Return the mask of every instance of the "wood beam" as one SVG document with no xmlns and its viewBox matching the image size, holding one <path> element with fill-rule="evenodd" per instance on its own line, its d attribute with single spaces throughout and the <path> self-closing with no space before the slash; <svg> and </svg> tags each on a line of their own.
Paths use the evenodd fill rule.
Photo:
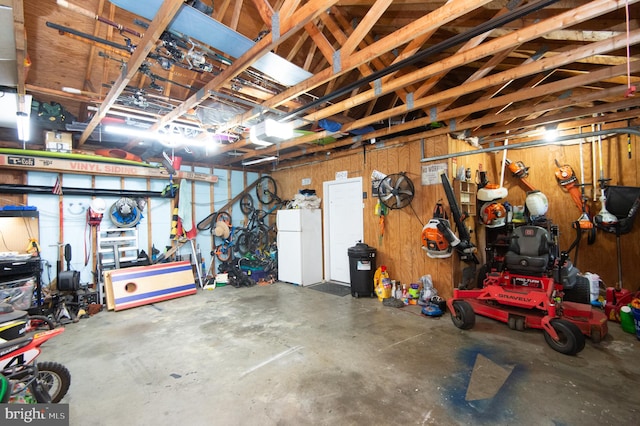
<svg viewBox="0 0 640 426">
<path fill-rule="evenodd" d="M 390 5 L 394 1 L 390 0 L 377 0 L 374 5 L 371 6 L 362 20 L 351 34 L 346 42 L 341 45 L 340 54 L 343 59 L 347 58 L 357 47 L 360 43 L 371 30 L 374 25 Z"/>
<path fill-rule="evenodd" d="M 106 115 L 110 106 L 113 105 L 131 79 L 137 72 L 140 66 L 155 45 L 155 43 L 184 2 L 181 0 L 165 0 L 161 6 L 146 32 L 140 44 L 132 55 L 129 61 L 107 95 L 98 113 L 92 118 L 87 127 L 80 137 L 79 146 L 83 145 L 96 127 Z"/>
<path fill-rule="evenodd" d="M 27 52 L 27 36 L 25 28 L 24 15 L 24 8 L 22 0 L 13 0 L 11 4 L 13 15 L 13 23 L 15 47 L 17 84 L 17 90 L 18 100 L 17 111 L 29 113 L 26 109 L 24 95 L 26 94 L 25 89 L 25 85 L 29 63 Z"/>
<path fill-rule="evenodd" d="M 560 14 L 555 17 L 551 18 L 502 37 L 488 41 L 472 49 L 466 51 L 462 54 L 451 56 L 431 65 L 425 67 L 420 70 L 397 78 L 383 85 L 378 93 L 370 90 L 350 99 L 336 103 L 320 111 L 315 112 L 304 117 L 306 120 L 313 121 L 336 114 L 346 108 L 350 108 L 361 103 L 367 102 L 376 97 L 417 82 L 438 74 L 490 55 L 502 50 L 517 46 L 528 40 L 535 39 L 546 31 L 550 31 L 564 26 L 568 20 L 586 20 L 615 9 L 623 4 L 623 0 L 596 0 L 575 10 Z M 569 56 L 565 54 L 561 56 L 561 61 L 557 62 L 554 66 L 570 63 L 565 61 Z M 588 54 L 582 54 L 576 56 L 585 57 L 591 56 Z M 614 39 L 620 42 L 621 37 Z M 591 52 L 592 55 L 599 52 Z M 606 49 L 607 52 L 613 49 Z"/>
<path fill-rule="evenodd" d="M 286 40 L 327 9 L 339 0 L 311 0 L 304 5 L 288 18 L 281 22 L 280 37 L 274 42 L 272 37 L 272 33 L 270 33 L 260 40 L 251 48 L 231 65 L 214 78 L 195 94 L 188 98 L 185 102 L 168 114 L 163 117 L 153 128 L 158 128 L 187 112 L 189 110 L 199 104 L 210 96 L 209 91 L 216 90 L 224 84 L 248 68 L 253 62 L 267 53 Z M 234 126 L 238 124 L 234 122 Z"/>
<path fill-rule="evenodd" d="M 270 4 L 269 4 L 267 0 L 252 0 L 253 3 L 257 10 L 260 17 L 265 25 L 269 28 L 271 28 L 272 22 L 272 18 L 274 11 Z"/>
<path fill-rule="evenodd" d="M 505 103 L 519 101 L 538 96 L 542 93 L 552 93 L 587 84 L 609 77 L 626 73 L 626 65 L 621 65 L 614 67 L 608 67 L 582 76 L 572 77 L 556 82 L 530 89 L 526 89 L 507 95 L 477 103 L 453 110 L 443 111 L 437 119 L 446 120 L 497 106 L 501 102 Z M 360 119 L 344 125 L 341 130 L 345 132 L 362 127 L 393 116 L 401 114 L 407 109 L 403 107 L 395 107 L 384 112 Z M 430 117 L 425 118 L 394 126 L 393 131 L 385 130 L 372 132 L 362 136 L 368 138 L 378 137 L 426 125 L 434 120 Z M 279 148 L 282 149 L 313 141 L 330 135 L 330 132 L 319 132 L 313 135 L 305 136 L 281 143 Z M 428 96 L 429 104 L 436 104 L 440 101 L 455 97 L 461 92 L 468 89 L 473 91 L 472 87 L 462 87 L 446 90 L 435 96 Z M 446 128 L 442 130 L 447 133 L 453 130 L 458 131 L 488 124 L 479 120 L 470 120 L 453 129 Z M 500 115 L 484 118 L 491 123 L 502 121 L 509 116 L 509 112 Z M 496 76 L 490 76 L 468 85 L 482 87 Z M 630 65 L 633 73 L 640 71 L 640 62 L 635 62 Z M 276 153 L 276 148 L 269 147 L 260 152 L 265 155 Z M 540 63 L 534 63 L 522 66 L 522 68 L 531 68 Z M 423 102 L 417 101 L 416 109 L 424 107 Z M 235 160 L 243 160 L 252 154 L 248 154 Z M 633 34 L 640 38 L 640 29 Z M 531 110 L 528 106 L 527 114 L 531 114 Z M 504 75 L 497 78 L 504 79 Z M 596 44 L 606 44 L 601 42 Z"/>
<path fill-rule="evenodd" d="M 338 76 L 358 67 L 359 65 L 370 62 L 372 58 L 377 57 L 432 31 L 449 22 L 487 4 L 491 0 L 482 0 L 472 3 L 468 2 L 449 2 L 436 10 L 429 13 L 381 40 L 351 55 L 342 65 L 342 70 L 337 73 L 330 67 L 318 72 L 313 76 L 301 83 L 280 93 L 264 103 L 264 107 L 276 107 L 287 100 L 295 98 L 302 94 L 330 81 Z M 256 116 L 251 113 L 246 113 L 230 121 L 227 126 L 232 127 L 242 122 L 247 122 Z"/>
</svg>

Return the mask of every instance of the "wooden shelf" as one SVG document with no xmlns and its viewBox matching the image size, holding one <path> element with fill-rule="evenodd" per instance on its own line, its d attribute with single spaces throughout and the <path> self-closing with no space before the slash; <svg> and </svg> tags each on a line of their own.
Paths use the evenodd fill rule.
<svg viewBox="0 0 640 426">
<path fill-rule="evenodd" d="M 135 226 L 134 228 L 122 228 L 100 229 L 98 236 L 98 252 L 102 268 L 113 266 L 118 268 L 119 263 L 136 260 L 138 257 L 138 230 Z M 118 253 L 118 259 L 115 258 L 115 253 Z"/>
<path fill-rule="evenodd" d="M 475 183 L 466 181 L 454 180 L 453 186 L 455 195 L 458 202 L 462 211 L 473 217 L 476 216 L 476 200 L 477 186 Z"/>
</svg>

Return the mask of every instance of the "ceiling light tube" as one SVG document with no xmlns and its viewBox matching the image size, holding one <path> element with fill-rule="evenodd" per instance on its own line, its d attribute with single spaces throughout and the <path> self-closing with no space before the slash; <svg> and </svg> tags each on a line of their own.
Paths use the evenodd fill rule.
<svg viewBox="0 0 640 426">
<path fill-rule="evenodd" d="M 30 126 L 29 115 L 25 112 L 19 111 L 16 113 L 17 117 L 16 124 L 17 122 L 18 139 L 21 141 L 26 142 L 30 140 Z"/>
<path fill-rule="evenodd" d="M 108 125 L 104 127 L 104 132 L 125 136 L 138 137 L 142 138 L 151 139 L 158 139 L 158 135 L 149 131 L 145 129 L 140 129 L 127 127 Z"/>
<path fill-rule="evenodd" d="M 279 159 L 278 158 L 277 156 L 268 156 L 270 157 L 259 158 L 259 159 L 242 162 L 242 165 L 245 166 L 253 165 L 275 160 Z"/>
</svg>

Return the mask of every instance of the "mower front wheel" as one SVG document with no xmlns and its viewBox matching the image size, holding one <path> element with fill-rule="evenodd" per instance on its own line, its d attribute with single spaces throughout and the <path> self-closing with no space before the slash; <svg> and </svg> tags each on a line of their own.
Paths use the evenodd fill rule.
<svg viewBox="0 0 640 426">
<path fill-rule="evenodd" d="M 561 353 L 568 355 L 574 355 L 584 349 L 585 343 L 585 338 L 578 326 L 564 319 L 552 319 L 550 323 L 553 328 L 560 338 L 555 341 L 545 329 L 544 336 L 546 341 L 551 348 Z"/>
<path fill-rule="evenodd" d="M 475 313 L 471 305 L 465 301 L 459 300 L 453 302 L 453 307 L 455 309 L 451 312 L 451 316 L 453 324 L 458 328 L 465 330 L 473 328 L 475 324 Z"/>
</svg>

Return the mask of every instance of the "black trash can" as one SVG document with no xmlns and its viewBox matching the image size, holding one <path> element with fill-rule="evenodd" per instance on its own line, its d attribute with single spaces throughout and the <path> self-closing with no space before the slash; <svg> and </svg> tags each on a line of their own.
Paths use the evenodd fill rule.
<svg viewBox="0 0 640 426">
<path fill-rule="evenodd" d="M 376 249 L 364 243 L 360 242 L 353 247 L 348 248 L 348 252 L 350 268 L 350 274 L 351 292 L 352 296 L 357 298 L 361 296 L 368 297 L 375 297 L 374 286 L 374 276 L 376 269 Z"/>
</svg>

